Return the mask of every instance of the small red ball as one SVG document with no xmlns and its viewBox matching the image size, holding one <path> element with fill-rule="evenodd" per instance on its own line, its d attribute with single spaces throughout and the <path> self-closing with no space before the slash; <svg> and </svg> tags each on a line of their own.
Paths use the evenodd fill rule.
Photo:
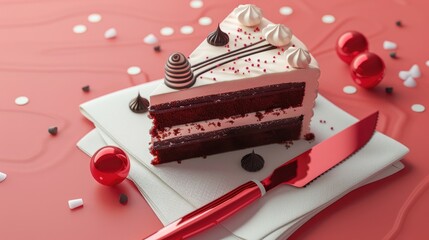
<svg viewBox="0 0 429 240">
<path fill-rule="evenodd" d="M 104 185 L 113 186 L 122 182 L 128 175 L 130 169 L 130 165 L 129 160 L 125 152 L 121 149 L 117 147 L 113 146 L 107 146 L 98 150 L 92 157 L 90 163 L 90 167 L 91 173 L 95 180 Z"/>
<path fill-rule="evenodd" d="M 362 34 L 356 31 L 350 31 L 343 34 L 338 38 L 336 46 L 336 50 L 337 54 L 340 58 L 342 60 L 348 64 L 350 64 L 355 57 L 361 53 L 368 51 L 368 42 L 365 36 Z"/>
<path fill-rule="evenodd" d="M 360 86 L 369 89 L 374 87 L 380 83 L 384 76 L 385 65 L 382 59 L 377 55 L 373 53 L 367 52 L 366 53 L 362 53 L 355 57 L 350 66 L 351 74 L 354 81 Z"/>
</svg>

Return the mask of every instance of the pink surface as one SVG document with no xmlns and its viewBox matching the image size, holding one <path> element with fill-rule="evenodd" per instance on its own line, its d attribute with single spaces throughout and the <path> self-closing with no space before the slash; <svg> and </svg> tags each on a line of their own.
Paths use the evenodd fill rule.
<svg viewBox="0 0 429 240">
<path fill-rule="evenodd" d="M 201 9 L 189 8 L 189 1 L 154 1 L 150 3 L 136 0 L 118 1 L 52 1 L 6 0 L 0 2 L 0 120 L 0 171 L 8 174 L 8 178 L 0 184 L 0 239 L 13 239 L 139 239 L 160 228 L 161 224 L 134 186 L 128 180 L 114 188 L 101 186 L 92 177 L 89 170 L 89 158 L 75 147 L 76 142 L 94 127 L 79 113 L 78 105 L 93 98 L 127 87 L 163 77 L 163 64 L 171 52 L 178 51 L 189 54 L 237 4 L 230 1 L 205 1 Z M 317 1 L 302 0 L 298 1 L 254 1 L 271 21 L 286 24 L 309 48 L 321 66 L 320 93 L 347 111 L 360 118 L 370 111 L 380 110 L 380 122 L 378 130 L 409 146 L 411 152 L 403 159 L 407 169 L 391 177 L 354 191 L 320 213 L 297 231 L 290 239 L 429 239 L 427 228 L 429 168 L 423 137 L 427 135 L 428 112 L 416 113 L 411 111 L 411 104 L 419 103 L 429 107 L 427 95 L 429 67 L 424 64 L 429 58 L 426 48 L 429 38 L 427 31 L 429 2 L 421 0 L 383 0 L 375 1 L 333 0 Z M 358 30 L 367 36 L 370 50 L 384 59 L 386 66 L 386 76 L 379 86 L 369 91 L 358 87 L 358 92 L 352 96 L 342 93 L 343 86 L 353 85 L 348 68 L 336 55 L 334 47 L 337 37 L 347 30 Z M 406 88 L 398 77 L 398 71 L 409 69 L 414 64 L 418 64 L 422 72 L 415 88 Z M 153 32 L 160 40 L 162 52 L 157 53 L 141 39 Z M 391 59 L 388 51 L 381 49 L 385 40 L 396 42 L 398 59 Z M 73 210 L 68 209 L 67 200 L 83 197 L 85 207 Z M 119 33 L 116 39 L 107 40 L 102 36 L 109 27 L 115 27 Z M 87 16 L 95 11 L 103 16 L 101 23 L 88 23 Z M 159 31 L 164 26 L 172 26 L 176 32 L 170 37 L 160 36 Z M 144 72 L 136 76 L 129 76 L 126 71 L 129 66 L 140 66 Z M 72 27 L 78 24 L 87 24 L 88 32 L 81 34 L 73 34 Z M 18 106 L 13 102 L 17 96 L 27 96 L 31 100 L 27 105 Z M 295 12 L 289 16 L 281 16 L 278 11 L 281 6 L 291 6 Z M 212 17 L 213 23 L 209 26 L 199 26 L 198 19 L 203 16 Z M 331 13 L 337 20 L 331 24 L 322 23 L 321 16 Z M 180 27 L 185 25 L 195 27 L 191 35 L 180 34 Z M 119 204 L 119 193 L 126 193 L 130 199 L 126 206 Z M 47 128 L 58 125 L 59 130 L 56 136 L 49 135 Z M 394 86 L 393 95 L 385 94 L 384 87 Z M 89 84 L 92 90 L 85 94 L 80 88 Z M 396 20 L 402 20 L 403 28 L 395 25 Z"/>
</svg>

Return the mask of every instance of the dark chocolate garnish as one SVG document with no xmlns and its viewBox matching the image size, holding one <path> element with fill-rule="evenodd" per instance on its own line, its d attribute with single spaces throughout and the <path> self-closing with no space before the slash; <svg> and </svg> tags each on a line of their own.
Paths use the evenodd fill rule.
<svg viewBox="0 0 429 240">
<path fill-rule="evenodd" d="M 250 153 L 244 156 L 241 160 L 241 165 L 243 169 L 250 172 L 254 172 L 258 171 L 262 169 L 264 165 L 264 161 L 263 157 L 257 154 L 252 151 L 252 153 Z"/>
<path fill-rule="evenodd" d="M 401 27 L 403 26 L 401 21 L 399 20 L 395 22 L 396 26 Z"/>
<path fill-rule="evenodd" d="M 207 41 L 210 45 L 217 46 L 224 46 L 229 42 L 229 38 L 228 34 L 227 34 L 221 30 L 219 24 L 216 30 L 208 35 L 207 40 Z"/>
<path fill-rule="evenodd" d="M 153 48 L 155 52 L 160 52 L 161 50 L 161 48 L 158 44 L 157 46 L 153 46 L 155 47 Z"/>
<path fill-rule="evenodd" d="M 393 59 L 396 59 L 397 57 L 397 56 L 396 52 L 392 52 L 388 55 Z"/>
<path fill-rule="evenodd" d="M 148 108 L 150 104 L 148 100 L 147 99 L 140 96 L 140 93 L 138 93 L 138 96 L 132 100 L 129 104 L 129 109 L 135 113 L 144 113 L 148 111 Z"/>
<path fill-rule="evenodd" d="M 174 89 L 179 89 L 188 88 L 192 86 L 195 82 L 195 80 L 191 66 L 189 62 L 185 56 L 181 53 L 176 53 L 171 54 L 165 66 L 165 76 L 164 81 L 167 86 Z"/>
<path fill-rule="evenodd" d="M 119 201 L 122 205 L 126 205 L 128 201 L 128 196 L 126 194 L 122 193 L 121 193 L 119 197 Z"/>
<path fill-rule="evenodd" d="M 56 135 L 58 132 L 58 127 L 50 127 L 48 130 L 48 132 L 52 135 Z"/>
</svg>

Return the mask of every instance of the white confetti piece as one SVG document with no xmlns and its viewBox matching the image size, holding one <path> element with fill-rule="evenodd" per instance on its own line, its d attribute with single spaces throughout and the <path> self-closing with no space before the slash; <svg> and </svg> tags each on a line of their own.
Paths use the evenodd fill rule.
<svg viewBox="0 0 429 240">
<path fill-rule="evenodd" d="M 105 31 L 104 36 L 107 39 L 112 39 L 116 37 L 117 35 L 117 30 L 114 28 L 109 28 L 109 29 Z"/>
<path fill-rule="evenodd" d="M 386 50 L 393 50 L 397 48 L 397 44 L 393 42 L 389 41 L 384 41 L 383 44 L 383 48 Z"/>
<path fill-rule="evenodd" d="M 154 34 L 150 34 L 146 36 L 143 40 L 146 44 L 154 44 L 158 42 L 158 40 Z"/>
<path fill-rule="evenodd" d="M 414 64 L 410 69 L 409 71 L 410 75 L 414 78 L 419 78 L 421 75 L 420 69 L 418 65 L 416 64 Z"/>
<path fill-rule="evenodd" d="M 417 84 L 413 77 L 410 77 L 406 79 L 403 84 L 404 84 L 404 86 L 411 88 L 413 88 L 417 86 Z"/>
<path fill-rule="evenodd" d="M 411 77 L 411 73 L 410 75 L 409 71 L 400 71 L 399 74 L 399 78 L 403 80 L 405 80 L 409 77 Z"/>
<path fill-rule="evenodd" d="M 425 110 L 425 106 L 424 106 L 420 104 L 413 104 L 411 107 L 412 111 L 417 112 L 424 112 Z"/>
<path fill-rule="evenodd" d="M 183 34 L 187 35 L 192 34 L 194 30 L 192 26 L 183 26 L 182 28 L 181 26 L 180 32 Z"/>
<path fill-rule="evenodd" d="M 343 88 L 343 92 L 347 94 L 353 94 L 357 92 L 357 91 L 356 87 L 352 86 L 346 86 Z"/>
<path fill-rule="evenodd" d="M 68 204 L 70 209 L 73 209 L 83 206 L 83 199 L 81 198 L 77 199 L 73 199 L 68 201 Z"/>
<path fill-rule="evenodd" d="M 202 0 L 191 0 L 190 3 L 190 7 L 193 8 L 197 9 L 198 8 L 202 8 L 203 6 L 204 5 Z"/>
<path fill-rule="evenodd" d="M 163 27 L 160 31 L 161 35 L 166 36 L 170 36 L 174 33 L 174 29 L 170 27 Z"/>
<path fill-rule="evenodd" d="M 141 73 L 141 68 L 137 66 L 132 66 L 127 69 L 127 73 L 130 75 L 137 75 Z"/>
<path fill-rule="evenodd" d="M 291 7 L 287 6 L 284 6 L 280 8 L 279 11 L 281 15 L 288 16 L 292 14 L 293 13 L 293 9 Z"/>
<path fill-rule="evenodd" d="M 81 34 L 86 32 L 87 31 L 87 27 L 85 25 L 81 24 L 77 25 L 76 24 L 73 28 L 73 32 L 77 34 Z"/>
<path fill-rule="evenodd" d="M 90 14 L 87 19 L 88 19 L 89 22 L 93 23 L 97 23 L 101 21 L 102 17 L 101 15 L 97 13 L 92 13 L 94 14 Z"/>
<path fill-rule="evenodd" d="M 17 97 L 15 100 L 15 104 L 20 106 L 28 104 L 29 100 L 29 98 L 25 96 L 19 96 L 21 97 Z"/>
<path fill-rule="evenodd" d="M 333 15 L 326 15 L 322 16 L 322 22 L 328 24 L 334 23 L 336 19 L 335 18 Z"/>
<path fill-rule="evenodd" d="M 426 66 L 429 67 L 429 60 L 425 62 Z"/>
<path fill-rule="evenodd" d="M 200 25 L 204 26 L 208 26 L 208 25 L 212 24 L 212 19 L 209 17 L 201 17 L 198 21 Z"/>
<path fill-rule="evenodd" d="M 6 174 L 2 172 L 0 172 L 0 182 L 4 181 L 7 177 L 7 174 Z"/>
</svg>

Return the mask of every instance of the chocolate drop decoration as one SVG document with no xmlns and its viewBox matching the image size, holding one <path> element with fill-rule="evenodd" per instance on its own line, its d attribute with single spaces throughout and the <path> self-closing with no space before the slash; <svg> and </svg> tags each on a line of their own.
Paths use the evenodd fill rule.
<svg viewBox="0 0 429 240">
<path fill-rule="evenodd" d="M 264 166 L 264 161 L 263 157 L 257 154 L 252 151 L 252 153 L 250 153 L 244 156 L 241 160 L 241 165 L 244 170 L 251 172 L 255 172 L 261 170 Z"/>
<path fill-rule="evenodd" d="M 221 30 L 219 24 L 217 28 L 214 32 L 213 32 L 209 34 L 207 38 L 207 42 L 211 45 L 216 46 L 224 46 L 229 42 L 229 38 L 228 34 L 227 34 Z"/>
<path fill-rule="evenodd" d="M 138 96 L 132 100 L 129 104 L 129 109 L 135 113 L 144 113 L 148 111 L 148 108 L 150 104 L 148 100 L 147 99 L 140 96 L 140 93 L 138 93 Z"/>
<path fill-rule="evenodd" d="M 165 67 L 165 76 L 164 81 L 167 86 L 174 89 L 181 89 L 190 87 L 195 83 L 195 79 L 189 62 L 185 56 L 181 53 L 174 53 L 169 57 Z"/>
</svg>

